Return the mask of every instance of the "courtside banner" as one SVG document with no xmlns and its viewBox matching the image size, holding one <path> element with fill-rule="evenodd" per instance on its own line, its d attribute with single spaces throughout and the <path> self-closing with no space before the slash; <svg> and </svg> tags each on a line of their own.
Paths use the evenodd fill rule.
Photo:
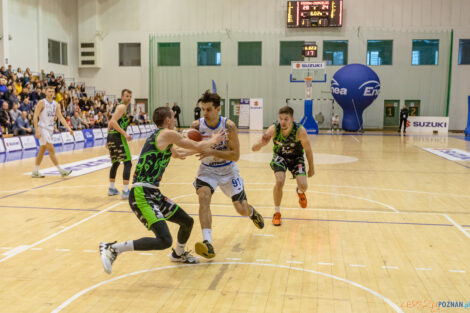
<svg viewBox="0 0 470 313">
<path fill-rule="evenodd" d="M 5 148 L 3 142 L 3 141 L 0 137 L 0 153 L 4 153 L 5 152 Z"/>
<path fill-rule="evenodd" d="M 101 129 L 93 129 L 93 133 L 95 141 L 97 139 L 102 139 L 103 137 L 103 135 Z"/>
<path fill-rule="evenodd" d="M 97 157 L 83 160 L 71 163 L 61 165 L 61 167 L 68 170 L 72 170 L 71 177 L 79 176 L 91 173 L 100 170 L 111 167 L 111 161 L 109 155 L 106 155 Z M 56 167 L 51 167 L 44 169 L 40 169 L 40 172 L 45 175 L 52 176 L 61 176 Z M 133 155 L 132 158 L 134 160 L 138 159 L 138 155 Z M 31 171 L 27 173 L 24 173 L 24 175 L 31 175 Z"/>
<path fill-rule="evenodd" d="M 146 133 L 147 130 L 146 129 L 144 125 L 140 125 L 138 126 L 141 134 Z"/>
<path fill-rule="evenodd" d="M 138 126 L 134 125 L 133 124 L 132 129 L 133 134 L 140 134 L 140 131 Z"/>
<path fill-rule="evenodd" d="M 32 136 L 22 136 L 20 137 L 23 148 L 24 149 L 33 149 L 37 147 L 36 141 L 34 137 L 34 136 L 30 135 Z"/>
<path fill-rule="evenodd" d="M 75 142 L 78 142 L 85 141 L 85 139 L 83 135 L 82 131 L 74 131 L 74 136 Z"/>
<path fill-rule="evenodd" d="M 464 151 L 465 150 L 456 149 L 450 148 L 452 149 L 442 149 L 426 148 L 422 148 L 425 150 L 429 152 L 449 160 L 454 161 L 465 161 L 470 162 L 470 152 Z"/>
<path fill-rule="evenodd" d="M 22 150 L 22 146 L 19 138 L 17 137 L 10 137 L 8 138 L 4 138 L 4 142 L 6 151 L 8 152 Z"/>
<path fill-rule="evenodd" d="M 132 135 L 133 134 L 132 127 L 128 127 L 126 131 L 127 134 Z"/>
<path fill-rule="evenodd" d="M 74 143 L 74 137 L 68 132 L 62 132 L 61 134 L 62 140 L 64 144 Z"/>
<path fill-rule="evenodd" d="M 251 130 L 263 130 L 263 99 L 259 98 L 251 98 L 250 101 L 250 108 L 249 119 L 250 117 L 249 128 Z"/>
<path fill-rule="evenodd" d="M 83 130 L 83 134 L 84 136 L 86 141 L 93 141 L 94 139 L 94 137 L 92 129 L 85 129 Z"/>
<path fill-rule="evenodd" d="M 150 126 L 151 125 L 146 124 L 145 127 L 147 131 L 147 132 L 151 132 L 152 130 Z"/>
<path fill-rule="evenodd" d="M 448 133 L 449 121 L 449 117 L 438 117 L 416 116 L 409 116 L 408 119 L 409 124 L 407 124 L 407 132 L 412 133 L 425 133 L 432 134 L 434 130 L 440 133 Z"/>
<path fill-rule="evenodd" d="M 60 133 L 54 133 L 52 136 L 52 141 L 53 145 L 61 145 L 62 143 L 62 137 Z"/>
<path fill-rule="evenodd" d="M 108 129 L 106 128 L 101 128 L 102 133 L 103 137 L 103 138 L 107 138 L 108 133 Z"/>
</svg>

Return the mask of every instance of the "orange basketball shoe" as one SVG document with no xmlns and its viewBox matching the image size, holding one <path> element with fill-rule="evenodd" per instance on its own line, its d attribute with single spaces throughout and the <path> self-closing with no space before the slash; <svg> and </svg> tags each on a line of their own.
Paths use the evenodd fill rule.
<svg viewBox="0 0 470 313">
<path fill-rule="evenodd" d="M 301 207 L 302 208 L 306 208 L 307 206 L 307 199 L 305 193 L 299 193 L 298 187 L 296 190 L 299 198 L 299 203 Z"/>
<path fill-rule="evenodd" d="M 276 212 L 273 216 L 272 222 L 274 226 L 280 226 L 281 224 L 281 214 L 280 212 Z"/>
</svg>

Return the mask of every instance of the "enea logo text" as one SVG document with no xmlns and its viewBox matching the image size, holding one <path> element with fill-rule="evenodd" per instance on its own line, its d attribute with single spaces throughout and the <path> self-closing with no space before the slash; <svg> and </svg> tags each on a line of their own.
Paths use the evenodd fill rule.
<svg viewBox="0 0 470 313">
<path fill-rule="evenodd" d="M 341 88 L 339 87 L 339 83 L 334 79 L 332 79 L 331 90 L 333 94 L 343 95 L 347 95 L 347 89 L 345 88 Z"/>
<path fill-rule="evenodd" d="M 378 96 L 380 89 L 380 84 L 378 81 L 374 80 L 370 80 L 366 82 L 365 82 L 357 88 L 360 90 L 363 88 L 364 88 L 363 96 Z"/>
</svg>

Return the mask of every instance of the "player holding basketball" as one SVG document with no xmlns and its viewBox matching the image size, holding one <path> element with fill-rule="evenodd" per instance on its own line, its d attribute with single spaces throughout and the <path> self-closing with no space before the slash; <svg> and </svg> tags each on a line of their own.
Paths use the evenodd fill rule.
<svg viewBox="0 0 470 313">
<path fill-rule="evenodd" d="M 240 176 L 236 161 L 238 161 L 240 154 L 240 147 L 236 125 L 231 120 L 220 116 L 220 96 L 215 93 L 211 93 L 207 90 L 202 96 L 200 100 L 202 107 L 203 117 L 192 122 L 191 127 L 199 130 L 202 135 L 203 141 L 210 140 L 211 136 L 221 130 L 225 130 L 229 133 L 226 140 L 199 154 L 201 162 L 194 185 L 199 199 L 199 216 L 203 237 L 203 242 L 197 242 L 195 246 L 196 253 L 206 258 L 213 258 L 215 254 L 212 242 L 212 218 L 210 209 L 211 197 L 218 185 L 226 196 L 231 197 L 233 205 L 239 214 L 243 216 L 249 216 L 257 228 L 262 229 L 264 225 L 263 217 L 248 203 L 244 189 L 244 181 Z"/>
<path fill-rule="evenodd" d="M 259 140 L 252 147 L 252 151 L 258 151 L 264 146 L 273 138 L 273 158 L 270 164 L 275 176 L 276 182 L 273 191 L 275 210 L 272 222 L 276 226 L 281 226 L 281 221 L 280 204 L 281 204 L 283 189 L 286 177 L 285 173 L 287 169 L 291 172 L 293 176 L 297 181 L 297 192 L 299 199 L 299 203 L 302 208 L 307 208 L 307 199 L 305 195 L 308 186 L 306 175 L 311 178 L 314 174 L 314 165 L 312 152 L 305 128 L 303 128 L 301 124 L 294 122 L 293 116 L 294 112 L 292 108 L 288 106 L 283 106 L 278 113 L 278 122 L 270 126 Z M 307 174 L 305 169 L 304 154 L 304 150 L 308 161 L 309 168 Z"/>
<path fill-rule="evenodd" d="M 164 250 L 172 246 L 172 238 L 166 220 L 180 225 L 177 238 L 177 243 L 169 257 L 173 262 L 192 263 L 199 263 L 198 259 L 192 256 L 185 248 L 186 243 L 189 238 L 193 225 L 193 218 L 175 203 L 163 195 L 159 190 L 162 177 L 171 157 L 183 158 L 188 155 L 206 150 L 211 146 L 221 143 L 225 137 L 225 132 L 217 132 L 210 140 L 198 142 L 185 138 L 179 133 L 175 131 L 175 114 L 169 107 L 160 107 L 154 110 L 153 119 L 158 128 L 153 134 L 148 137 L 142 149 L 134 175 L 133 186 L 130 191 L 129 202 L 131 208 L 143 224 L 150 230 L 154 232 L 156 238 L 148 237 L 117 243 L 100 243 L 99 249 L 104 269 L 107 273 L 111 273 L 113 263 L 119 254 L 126 251 Z M 173 145 L 179 146 L 190 150 L 177 151 Z"/>
<path fill-rule="evenodd" d="M 117 105 L 108 126 L 107 147 L 109 151 L 112 164 L 109 176 L 110 185 L 108 191 L 108 196 L 119 195 L 119 192 L 115 186 L 115 179 L 117 170 L 121 162 L 124 162 L 123 179 L 123 184 L 122 199 L 127 199 L 129 196 L 129 189 L 128 185 L 132 166 L 132 158 L 127 141 L 131 141 L 132 137 L 126 132 L 128 126 L 130 122 L 127 113 L 127 109 L 132 97 L 132 92 L 127 89 L 123 89 L 121 95 L 121 103 Z"/>
<path fill-rule="evenodd" d="M 54 100 L 55 96 L 55 86 L 46 86 L 46 98 L 39 101 L 36 107 L 33 118 L 34 128 L 36 131 L 36 138 L 38 138 L 40 146 L 38 154 L 35 161 L 35 167 L 32 173 L 32 178 L 44 178 L 45 176 L 39 172 L 39 167 L 42 161 L 46 148 L 49 152 L 49 155 L 53 163 L 57 168 L 62 177 L 68 176 L 73 171 L 62 169 L 59 164 L 55 153 L 55 149 L 52 142 L 52 136 L 54 129 L 55 118 L 57 117 L 59 120 L 70 133 L 73 137 L 73 132 L 67 123 L 62 114 L 59 104 Z"/>
</svg>

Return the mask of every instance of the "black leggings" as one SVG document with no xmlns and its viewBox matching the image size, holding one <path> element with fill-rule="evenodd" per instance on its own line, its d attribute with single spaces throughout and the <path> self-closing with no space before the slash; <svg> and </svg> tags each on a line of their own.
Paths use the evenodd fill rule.
<svg viewBox="0 0 470 313">
<path fill-rule="evenodd" d="M 124 164 L 123 179 L 124 181 L 128 181 L 130 178 L 130 174 L 132 166 L 132 162 L 129 160 L 130 161 L 125 161 Z M 114 162 L 110 170 L 110 179 L 115 179 L 117 170 L 120 164 L 120 162 Z"/>
<path fill-rule="evenodd" d="M 160 220 L 151 225 L 150 228 L 154 233 L 157 238 L 149 237 L 144 237 L 134 241 L 134 250 L 140 251 L 157 250 L 163 250 L 172 246 L 172 238 L 167 224 L 165 220 Z M 181 207 L 167 220 L 180 225 L 177 237 L 179 243 L 183 244 L 187 242 L 191 233 L 194 221 Z"/>
</svg>

